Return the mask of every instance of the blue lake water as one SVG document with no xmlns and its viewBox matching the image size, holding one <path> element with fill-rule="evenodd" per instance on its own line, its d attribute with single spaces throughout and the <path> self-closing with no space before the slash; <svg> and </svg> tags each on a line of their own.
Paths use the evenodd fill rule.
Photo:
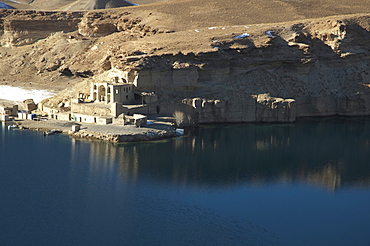
<svg viewBox="0 0 370 246">
<path fill-rule="evenodd" d="M 44 136 L 37 132 L 12 130 L 0 125 L 0 246 L 44 245 L 370 245 L 370 118 L 325 118 L 302 120 L 292 124 L 254 124 L 204 127 L 192 131 L 184 137 L 153 143 L 117 144 L 95 141 L 78 141 L 63 135 Z"/>
</svg>

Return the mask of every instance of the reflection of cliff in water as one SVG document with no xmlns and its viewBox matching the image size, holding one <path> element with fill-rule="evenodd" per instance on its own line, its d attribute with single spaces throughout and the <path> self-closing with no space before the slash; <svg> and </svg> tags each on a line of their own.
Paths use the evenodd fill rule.
<svg viewBox="0 0 370 246">
<path fill-rule="evenodd" d="M 186 137 L 159 143 L 113 145 L 107 143 L 93 142 L 93 155 L 97 155 L 99 160 L 98 165 L 105 163 L 119 163 L 119 171 L 122 177 L 132 179 L 143 177 L 157 179 L 161 182 L 170 182 L 182 185 L 231 185 L 241 183 L 247 183 L 256 185 L 264 183 L 278 183 L 305 182 L 333 189 L 343 186 L 370 186 L 370 180 L 370 122 L 370 118 L 360 118 L 344 119 L 338 118 L 304 120 L 293 124 L 281 124 L 277 125 L 267 124 L 259 125 L 255 124 L 212 127 L 207 127 L 195 130 Z"/>
</svg>

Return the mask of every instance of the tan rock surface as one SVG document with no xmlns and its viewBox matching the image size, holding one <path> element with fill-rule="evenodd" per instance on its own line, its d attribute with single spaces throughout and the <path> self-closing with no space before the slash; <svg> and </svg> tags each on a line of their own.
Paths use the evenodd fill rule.
<svg viewBox="0 0 370 246">
<path fill-rule="evenodd" d="M 290 121 L 300 116 L 343 114 L 348 115 L 361 115 L 370 113 L 369 99 L 370 15 L 370 2 L 362 0 L 336 2 L 332 0 L 274 1 L 261 0 L 257 2 L 232 0 L 212 1 L 185 0 L 181 1 L 169 1 L 124 8 L 84 12 L 1 11 L 0 40 L 0 84 L 43 88 L 64 89 L 98 75 L 112 68 L 138 75 L 138 84 L 141 90 L 156 91 L 162 112 L 173 113 L 175 104 L 200 122 L 247 121 Z M 75 96 L 75 90 L 68 95 L 67 90 L 50 104 L 58 105 L 67 97 Z M 205 102 L 201 110 L 184 101 L 199 98 Z"/>
</svg>

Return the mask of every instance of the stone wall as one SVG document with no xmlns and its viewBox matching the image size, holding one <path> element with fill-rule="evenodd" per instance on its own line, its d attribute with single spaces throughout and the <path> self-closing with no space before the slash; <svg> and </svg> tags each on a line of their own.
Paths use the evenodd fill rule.
<svg viewBox="0 0 370 246">
<path fill-rule="evenodd" d="M 98 116 L 108 116 L 112 115 L 112 112 L 110 107 L 100 107 L 93 104 L 95 103 L 71 103 L 71 111 L 74 113 L 80 113 L 85 115 Z"/>
</svg>

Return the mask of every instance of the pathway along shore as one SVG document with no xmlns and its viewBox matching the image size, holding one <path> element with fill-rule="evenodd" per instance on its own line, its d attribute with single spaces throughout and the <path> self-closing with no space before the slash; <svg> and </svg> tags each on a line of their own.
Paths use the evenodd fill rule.
<svg viewBox="0 0 370 246">
<path fill-rule="evenodd" d="M 148 126 L 138 128 L 133 125 L 101 125 L 85 123 L 78 123 L 80 126 L 80 130 L 76 132 L 72 132 L 72 126 L 77 124 L 74 122 L 68 122 L 53 120 L 42 121 L 26 120 L 18 120 L 11 122 L 17 125 L 21 129 L 28 129 L 42 132 L 46 132 L 50 130 L 55 130 L 60 133 L 64 133 L 76 138 L 93 139 L 115 142 L 129 142 L 152 141 L 170 138 L 176 136 L 176 130 L 170 122 L 153 120 Z"/>
</svg>

